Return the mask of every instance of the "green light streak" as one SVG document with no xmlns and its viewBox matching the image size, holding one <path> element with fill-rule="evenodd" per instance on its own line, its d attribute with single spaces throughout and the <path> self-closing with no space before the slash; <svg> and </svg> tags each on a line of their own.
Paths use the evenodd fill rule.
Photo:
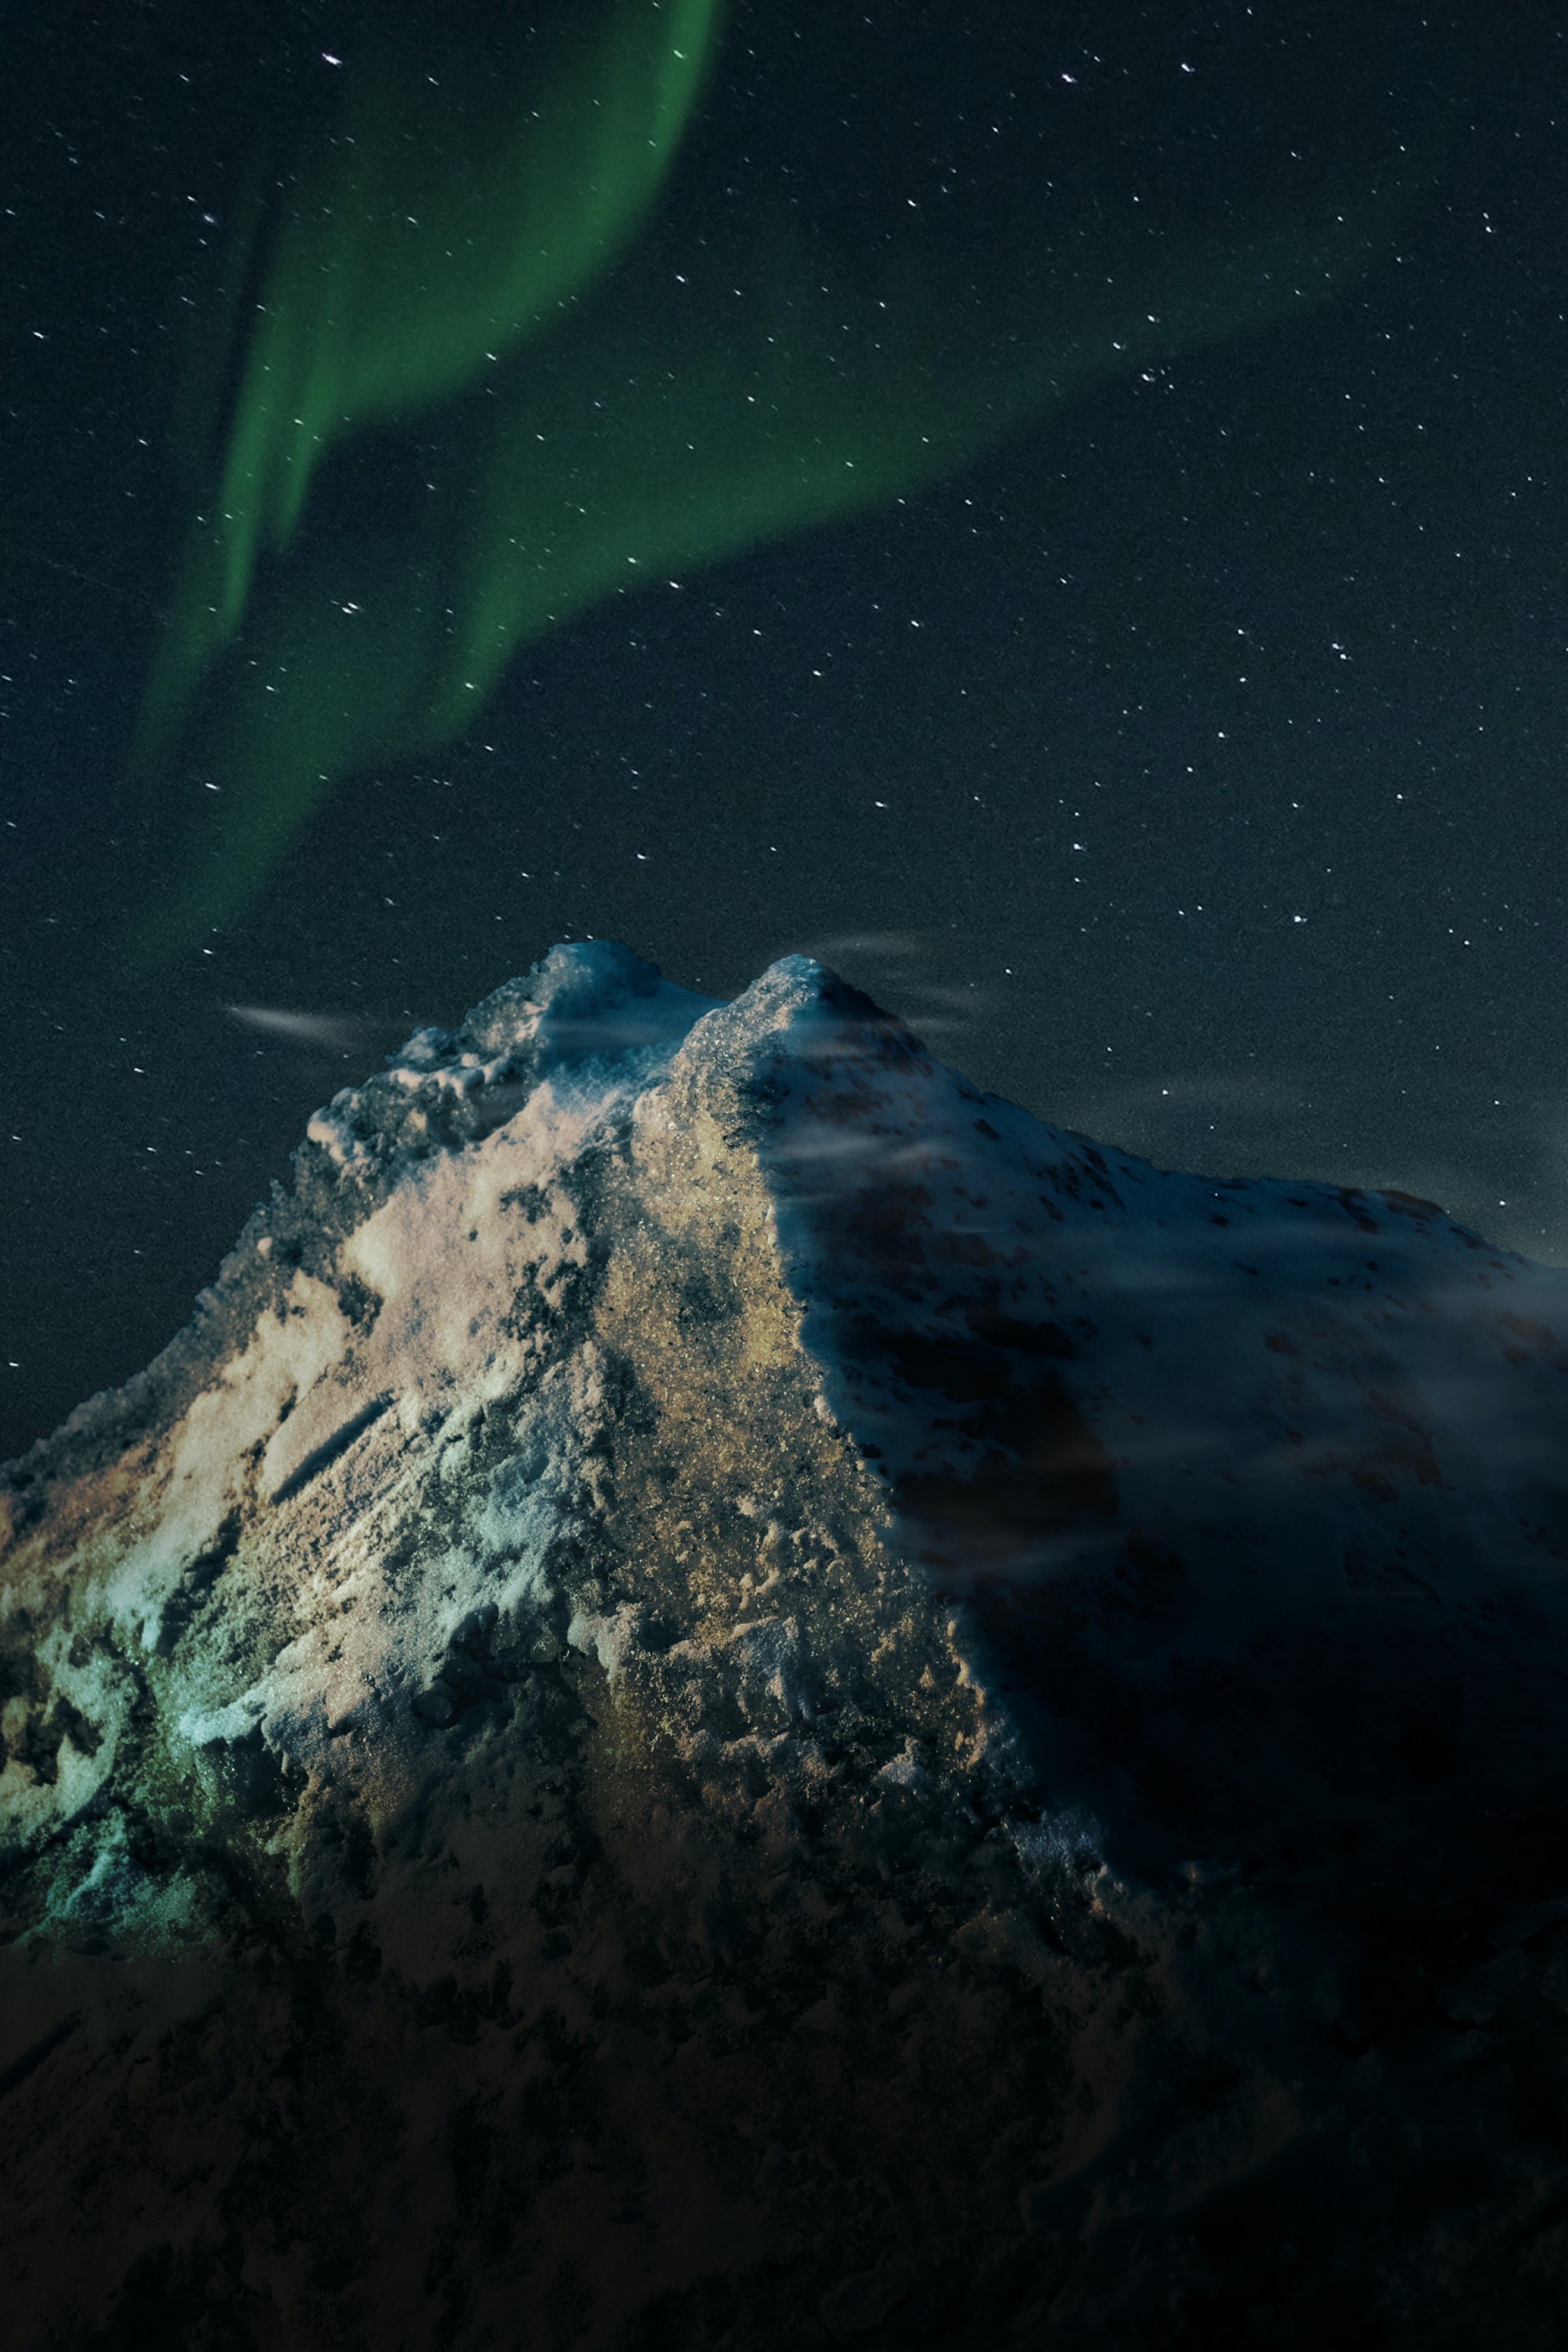
<svg viewBox="0 0 1568 2352">
<path fill-rule="evenodd" d="M 435 77 L 384 46 L 353 80 L 342 128 L 306 163 L 276 238 L 247 342 L 209 520 L 193 535 L 162 656 L 148 696 L 134 768 L 143 774 L 170 757 L 201 676 L 242 623 L 262 556 L 288 548 L 300 523 L 312 479 L 334 444 L 366 425 L 407 417 L 455 391 L 547 321 L 610 264 L 639 227 L 674 160 L 717 37 L 723 0 L 609 0 L 587 35 L 564 41 L 504 104 L 474 85 L 474 68 L 461 59 Z M 247 205 L 242 239 L 254 233 L 254 205 Z"/>
<path fill-rule="evenodd" d="M 600 601 L 903 496 L 962 467 L 1096 383 L 1302 313 L 1362 278 L 1408 214 L 1417 172 L 1352 210 L 1344 202 L 1211 240 L 1037 231 L 997 257 L 938 258 L 916 225 L 903 254 L 866 266 L 829 262 L 776 217 L 666 253 L 656 228 L 632 250 L 689 114 L 718 18 L 714 0 L 616 0 L 593 41 L 553 58 L 535 110 L 525 107 L 479 160 L 420 129 L 427 99 L 384 68 L 356 109 L 353 159 L 318 164 L 277 241 L 223 459 L 221 521 L 196 540 L 165 657 L 149 694 L 139 772 L 163 793 L 174 751 L 222 785 L 204 804 L 181 883 L 140 934 L 143 958 L 175 952 L 247 902 L 342 775 L 436 752 L 469 729 L 516 652 Z M 420 488 L 359 535 L 301 529 L 305 491 L 334 439 L 417 414 Z"/>
</svg>

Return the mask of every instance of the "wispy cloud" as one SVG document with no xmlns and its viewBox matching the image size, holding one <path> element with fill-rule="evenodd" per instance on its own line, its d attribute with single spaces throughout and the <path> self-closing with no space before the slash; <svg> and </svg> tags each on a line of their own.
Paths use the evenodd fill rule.
<svg viewBox="0 0 1568 2352">
<path fill-rule="evenodd" d="M 223 1009 L 229 1017 L 256 1033 L 311 1049 L 330 1053 L 348 1053 L 367 1048 L 378 1034 L 384 1034 L 394 1024 L 363 1016 L 314 1013 L 268 1006 L 227 1004 Z"/>
<path fill-rule="evenodd" d="M 923 952 L 926 945 L 925 934 L 914 931 L 850 931 L 805 941 L 803 950 L 820 962 L 833 966 L 837 958 L 865 958 L 896 961 Z"/>
</svg>

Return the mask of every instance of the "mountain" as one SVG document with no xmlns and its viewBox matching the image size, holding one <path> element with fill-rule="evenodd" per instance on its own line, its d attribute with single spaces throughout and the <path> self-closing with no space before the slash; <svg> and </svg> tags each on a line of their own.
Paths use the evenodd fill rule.
<svg viewBox="0 0 1568 2352">
<path fill-rule="evenodd" d="M 1548 2347 L 1568 2316 L 1568 1276 L 1508 1255 L 1408 1195 L 1173 1174 L 1036 1120 L 941 1067 L 902 1025 L 811 961 L 786 958 L 731 1004 L 675 989 L 624 948 L 576 943 L 333 1100 L 169 1349 L 4 1473 L 5 1948 L 0 1951 L 0 2159 L 12 2342 L 57 2347 L 513 2347 L 764 2352 L 822 2345 Z"/>
</svg>

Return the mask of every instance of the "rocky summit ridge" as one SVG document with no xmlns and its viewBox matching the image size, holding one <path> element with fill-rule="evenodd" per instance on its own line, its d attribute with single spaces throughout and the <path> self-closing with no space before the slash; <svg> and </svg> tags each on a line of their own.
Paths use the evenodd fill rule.
<svg viewBox="0 0 1568 2352">
<path fill-rule="evenodd" d="M 567 946 L 330 1105 L 164 1355 L 2 1473 L 0 2179 L 10 2341 L 55 2347 L 595 2347 L 616 2352 L 828 2346 L 1552 2346 L 1568 2317 L 1568 1276 L 1498 1250 L 1409 1195 L 1173 1174 L 1036 1120 L 942 1068 L 902 1025 L 807 959 L 786 958 L 731 1004 L 675 989 L 624 948 Z"/>
</svg>

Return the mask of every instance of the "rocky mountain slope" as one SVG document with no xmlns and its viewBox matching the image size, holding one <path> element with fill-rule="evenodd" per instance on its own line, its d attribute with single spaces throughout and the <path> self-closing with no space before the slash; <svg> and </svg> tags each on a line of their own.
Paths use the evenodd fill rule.
<svg viewBox="0 0 1568 2352">
<path fill-rule="evenodd" d="M 1167 1174 L 980 1095 L 830 973 L 790 958 L 727 1006 L 672 988 L 623 949 L 570 946 L 330 1106 L 170 1349 L 5 1474 L 0 2164 L 12 2341 L 62 2347 L 526 2347 L 762 2352 L 828 2345 L 1549 2347 L 1568 2317 L 1568 1276 L 1505 1255 L 1407 1196 Z"/>
</svg>

